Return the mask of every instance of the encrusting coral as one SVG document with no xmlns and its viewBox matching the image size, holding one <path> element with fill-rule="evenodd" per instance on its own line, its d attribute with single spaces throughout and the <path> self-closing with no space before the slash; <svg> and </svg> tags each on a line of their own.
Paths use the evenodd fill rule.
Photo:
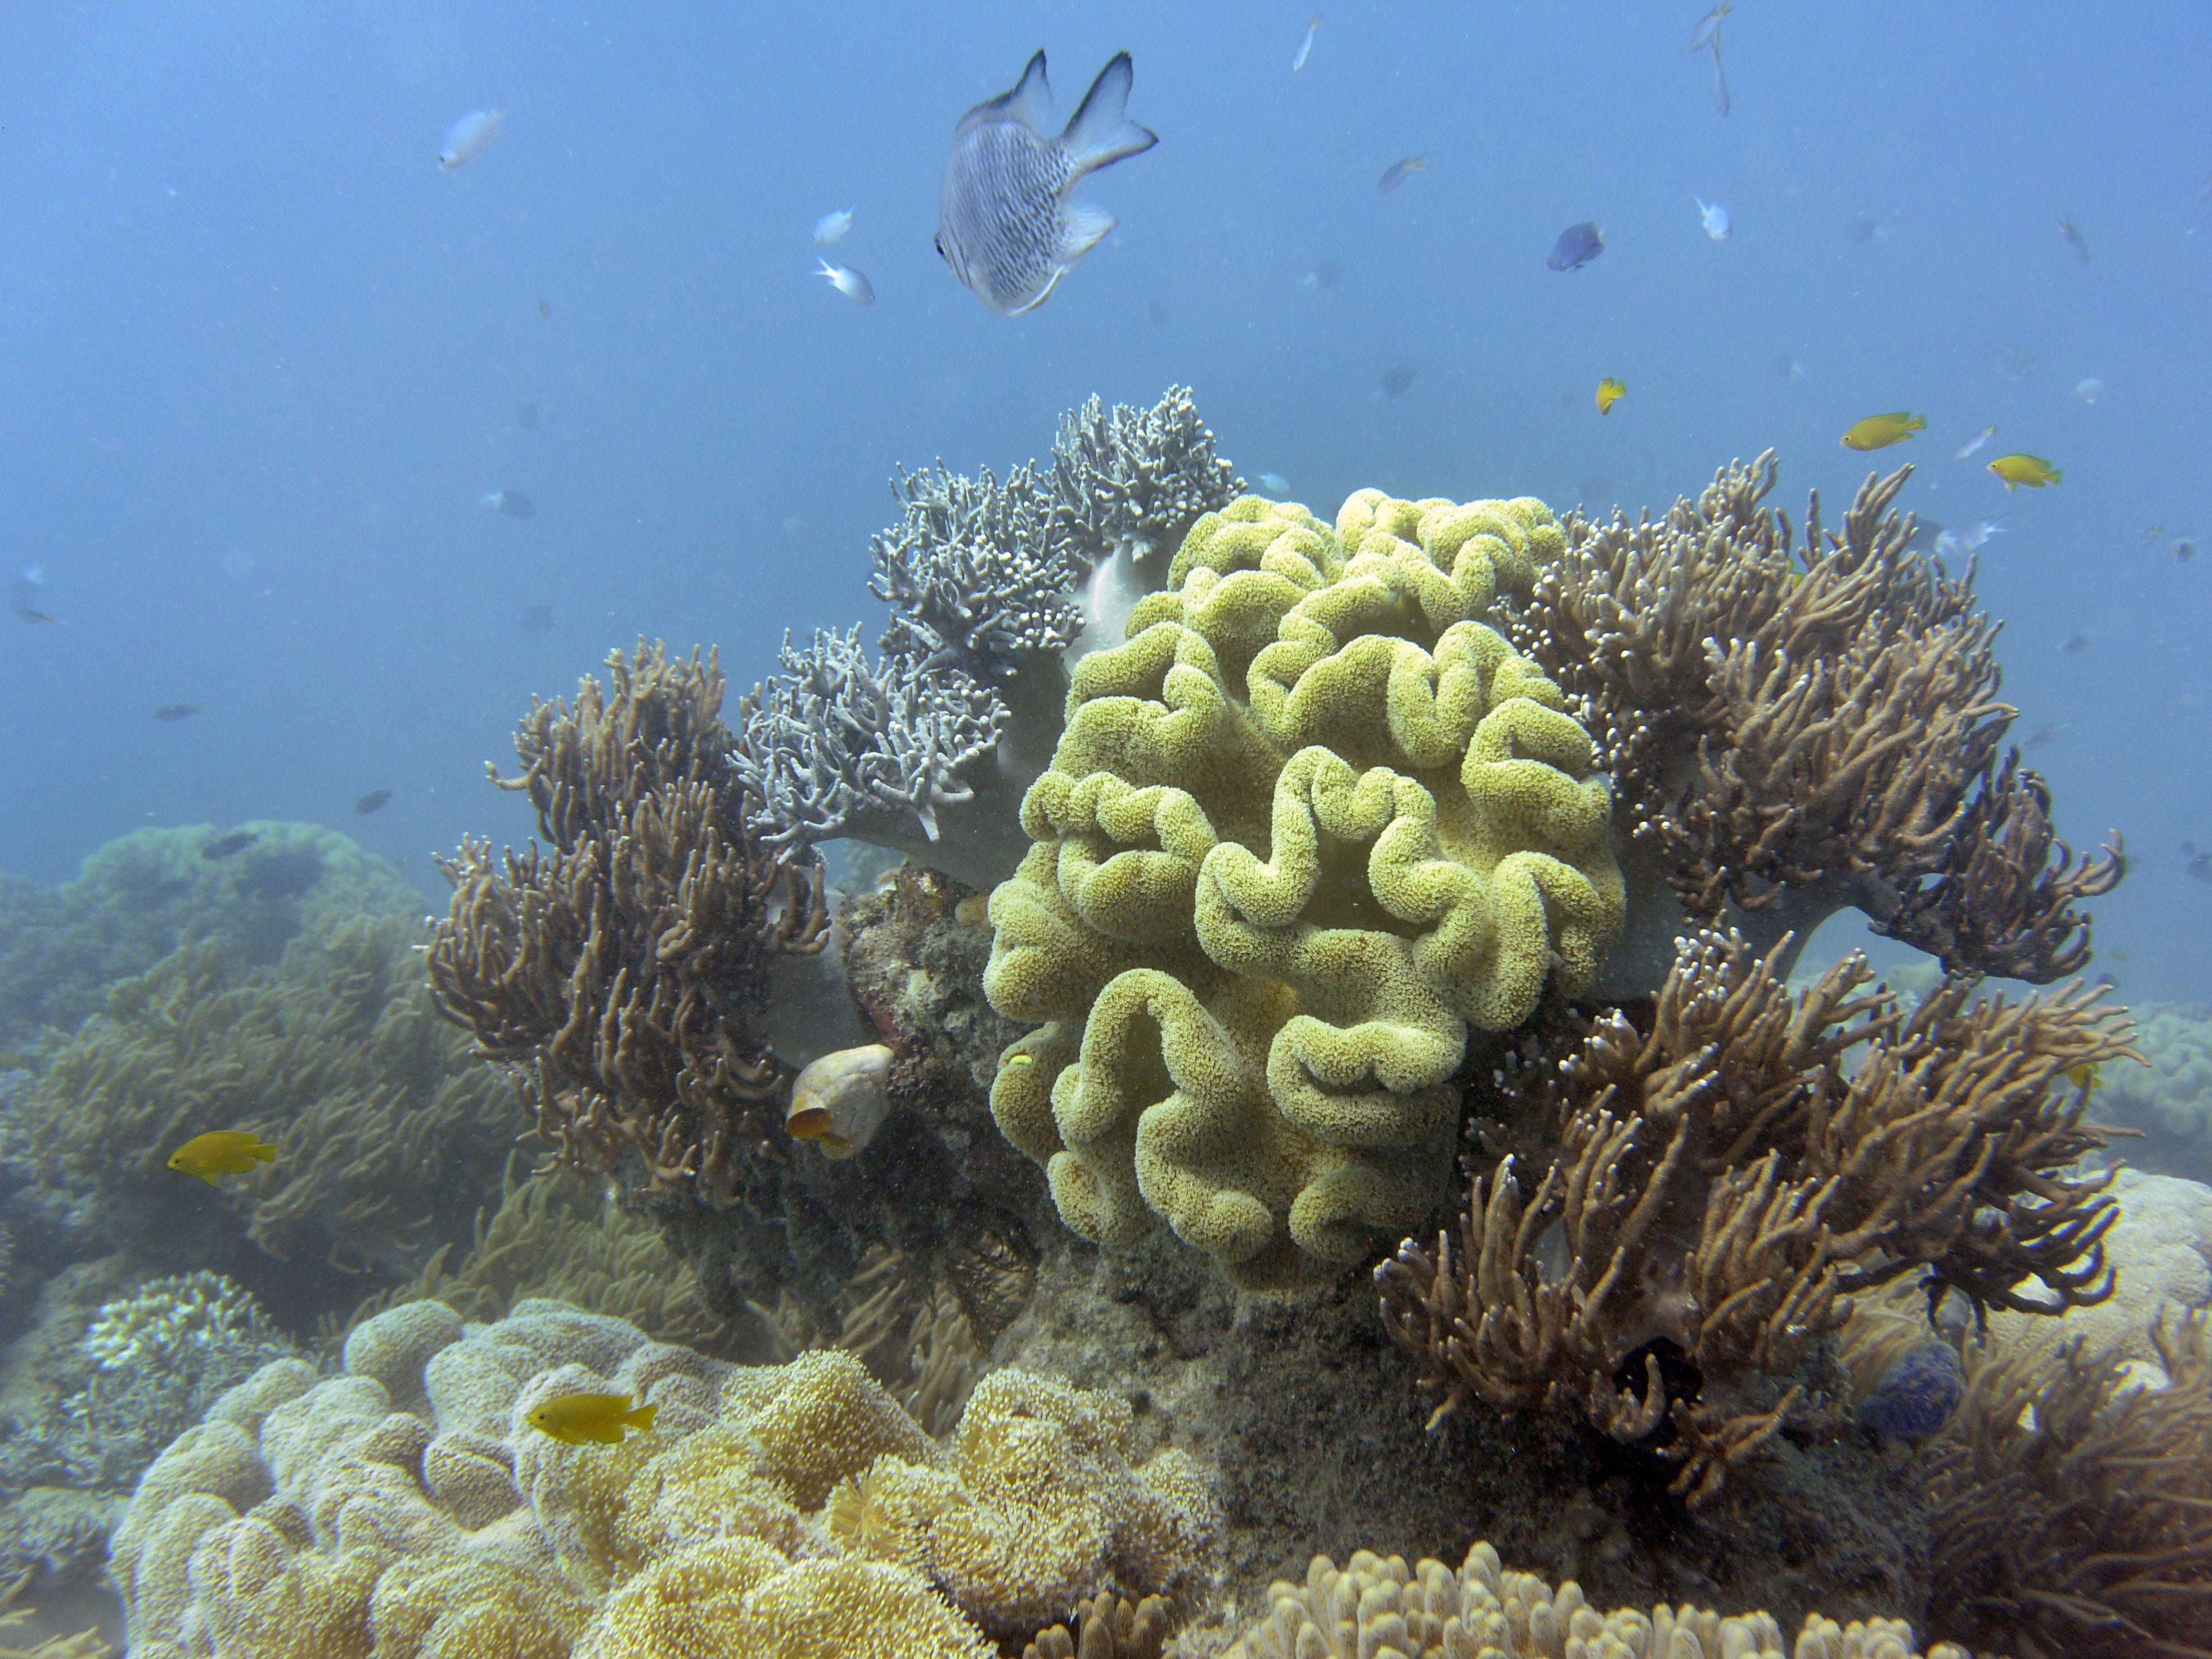
<svg viewBox="0 0 2212 1659">
<path fill-rule="evenodd" d="M 2077 988 L 2011 1004 L 1954 977 L 1905 1011 L 1855 954 L 1793 998 L 1777 969 L 1787 941 L 1762 960 L 1740 935 L 1702 932 L 1686 939 L 1648 1013 L 1618 1011 L 1576 1024 L 1584 1035 L 1563 1060 L 1513 1066 L 1476 1091 L 1476 1126 L 1490 1164 L 1477 1172 L 1458 1235 L 1440 1233 L 1433 1253 L 1408 1240 L 1376 1272 L 1385 1321 L 1442 1418 L 1472 1400 L 1506 1414 L 1550 1405 L 1579 1411 L 1607 1434 L 1680 1465 L 1673 1489 L 1699 1505 L 1779 1427 L 1799 1391 L 1784 1382 L 1816 1341 L 1848 1316 L 1850 1296 L 1918 1273 L 1931 1297 L 1954 1290 L 1972 1308 L 2057 1315 L 2111 1293 L 2102 1240 L 2116 1218 L 2111 1175 L 2073 1167 L 2106 1140 L 2065 1073 L 2127 1055 L 2128 1020 Z"/>
<path fill-rule="evenodd" d="M 679 660 L 641 642 L 634 658 L 610 657 L 608 690 L 586 678 L 573 703 L 538 704 L 515 735 L 524 773 L 496 783 L 527 793 L 546 845 L 495 860 L 486 842 L 469 842 L 441 866 L 455 889 L 448 916 L 435 928 L 426 958 L 436 1004 L 514 1078 L 556 1161 L 603 1174 L 635 1152 L 642 1194 L 661 1206 L 728 1206 L 771 1196 L 786 1146 L 775 1101 L 791 1073 L 758 1032 L 776 961 L 820 951 L 828 931 L 820 865 L 811 853 L 776 853 L 746 827 L 753 805 L 727 756 L 731 735 L 720 719 L 724 680 L 713 658 Z"/>
<path fill-rule="evenodd" d="M 1931 1449 L 1933 1623 L 1978 1651 L 2006 1652 L 2027 1659 L 2119 1659 L 2152 1654 L 2195 1659 L 2212 1652 L 2212 1346 L 2202 1310 L 2166 1310 L 2151 1322 L 2148 1335 L 2167 1380 L 2163 1387 L 2137 1386 L 2129 1348 L 2069 1342 L 2056 1352 L 2001 1346 L 1970 1356 L 1969 1376 L 1959 1410 Z"/>
<path fill-rule="evenodd" d="M 1609 766 L 1632 843 L 1632 937 L 1612 977 L 1625 992 L 1649 990 L 1681 918 L 1734 923 L 1765 949 L 1790 931 L 1802 943 L 1826 915 L 1855 905 L 1877 930 L 1940 957 L 1947 969 L 2051 982 L 2087 962 L 2087 921 L 2077 902 L 2110 890 L 2125 870 L 2118 843 L 2079 864 L 2051 833 L 2043 781 L 1997 751 L 2015 711 L 1997 698 L 1996 623 L 1975 607 L 1972 569 L 1960 580 L 1909 549 L 1914 520 L 1890 510 L 1911 468 L 1863 484 L 1837 532 L 1824 532 L 1814 494 L 1799 550 L 1787 515 L 1762 505 L 1777 476 L 1771 453 L 1722 470 L 1705 490 L 1656 519 L 1568 520 L 1564 554 L 1548 563 L 1507 631 L 1560 687 Z"/>
<path fill-rule="evenodd" d="M 496 1325 L 469 1328 L 438 1303 L 412 1304 L 367 1322 L 347 1340 L 345 1373 L 321 1380 L 295 1361 L 269 1368 L 232 1392 L 149 1469 L 114 1542 L 112 1571 L 125 1601 L 134 1656 L 327 1659 L 642 1659 L 680 1651 L 696 1659 L 984 1659 L 1103 1591 L 1193 1602 L 1204 1593 L 1220 1522 L 1201 1471 L 1179 1451 L 1160 1451 L 1139 1466 L 1126 1404 L 1043 1378 L 1001 1372 L 981 1387 L 948 1443 L 933 1442 L 849 1354 L 814 1352 L 781 1367 L 731 1367 L 560 1304 L 526 1301 Z M 563 1444 L 527 1425 L 526 1414 L 546 1398 L 578 1391 L 617 1392 L 658 1406 L 654 1427 L 613 1446 Z"/>
<path fill-rule="evenodd" d="M 1022 850 L 1015 810 L 1023 789 L 1043 766 L 1059 732 L 1068 682 L 1062 656 L 1087 622 L 1079 591 L 1098 563 L 1153 547 L 1176 548 L 1200 514 L 1227 503 L 1240 485 L 1182 387 L 1172 387 L 1150 411 L 1090 404 L 1064 420 L 1048 473 L 1018 466 L 1002 483 L 988 468 L 974 479 L 939 467 L 893 479 L 902 520 L 873 539 L 872 591 L 894 609 L 876 661 L 861 647 L 859 633 L 818 632 L 808 648 L 782 647 L 780 672 L 744 698 L 732 760 L 759 805 L 756 830 L 781 847 L 846 836 L 894 848 L 964 882 L 987 886 L 1011 869 Z"/>
<path fill-rule="evenodd" d="M 1493 1655 L 1529 1659 L 1739 1659 L 1788 1653 L 1795 1659 L 1919 1659 L 1913 1632 L 1905 1620 L 1880 1619 L 1841 1625 L 1813 1613 L 1793 1645 L 1785 1649 L 1779 1623 L 1765 1612 L 1726 1616 L 1686 1605 L 1599 1613 L 1571 1579 L 1554 1589 L 1536 1575 L 1505 1570 L 1492 1545 L 1476 1542 L 1456 1573 L 1439 1561 L 1425 1559 L 1409 1569 L 1403 1559 L 1358 1552 L 1341 1571 L 1326 1555 L 1313 1558 L 1304 1586 L 1279 1581 L 1269 1590 L 1270 1608 L 1226 1650 L 1221 1659 L 1471 1659 Z M 1965 1650 L 1945 1641 L 1926 1650 L 1928 1659 L 1969 1659 Z"/>
<path fill-rule="evenodd" d="M 1062 1218 L 1099 1242 L 1126 1243 L 1155 1214 L 1248 1287 L 1285 1287 L 1363 1258 L 1377 1234 L 1419 1223 L 1438 1196 L 1459 1108 L 1452 1086 L 1470 1027 L 1506 1030 L 1528 1017 L 1548 981 L 1569 995 L 1588 989 L 1620 923 L 1624 899 L 1607 829 L 1611 800 L 1586 733 L 1561 709 L 1559 691 L 1483 620 L 1501 589 L 1525 589 L 1559 546 L 1559 527 L 1540 501 L 1399 502 L 1369 489 L 1347 500 L 1333 529 L 1300 508 L 1246 497 L 1193 527 L 1159 592 L 1135 606 L 1126 644 L 1080 659 L 1054 761 L 1024 799 L 1021 823 L 1036 844 L 989 902 L 996 936 L 984 988 L 1000 1013 L 1048 1024 L 1005 1052 L 993 1091 L 993 1113 L 1009 1139 L 1047 1169 Z"/>
</svg>

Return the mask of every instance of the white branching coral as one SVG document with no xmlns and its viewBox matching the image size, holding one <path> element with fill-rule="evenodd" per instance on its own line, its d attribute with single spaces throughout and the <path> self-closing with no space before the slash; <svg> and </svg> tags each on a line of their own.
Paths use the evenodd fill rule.
<svg viewBox="0 0 2212 1659">
<path fill-rule="evenodd" d="M 100 1370 L 156 1368 L 167 1372 L 225 1373 L 223 1385 L 295 1350 L 269 1322 L 249 1292 L 230 1279 L 204 1270 L 150 1281 L 131 1296 L 102 1304 L 89 1324 L 82 1346 Z"/>
</svg>

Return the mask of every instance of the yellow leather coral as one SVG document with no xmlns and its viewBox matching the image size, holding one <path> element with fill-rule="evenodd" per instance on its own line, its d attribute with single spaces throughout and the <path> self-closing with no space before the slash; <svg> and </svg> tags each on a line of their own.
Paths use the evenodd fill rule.
<svg viewBox="0 0 2212 1659">
<path fill-rule="evenodd" d="M 1376 1237 L 1416 1224 L 1432 1206 L 1447 1169 L 1467 1029 L 1510 1030 L 1532 1013 L 1549 978 L 1571 994 L 1592 984 L 1624 918 L 1623 887 L 1609 839 L 1610 794 L 1588 733 L 1565 711 L 1559 691 L 1483 619 L 1501 592 L 1525 591 L 1563 538 L 1540 501 L 1399 501 L 1369 489 L 1347 500 L 1333 530 L 1299 507 L 1246 497 L 1199 520 L 1173 564 L 1167 589 L 1135 607 L 1125 644 L 1077 663 L 1063 738 L 1022 806 L 1033 849 L 990 901 L 995 939 L 985 989 L 1000 1012 L 1046 1024 L 1003 1054 L 992 1106 L 1003 1133 L 1045 1168 L 1067 1224 L 1101 1243 L 1127 1243 L 1158 1216 L 1247 1287 L 1285 1287 L 1367 1255 Z"/>
</svg>

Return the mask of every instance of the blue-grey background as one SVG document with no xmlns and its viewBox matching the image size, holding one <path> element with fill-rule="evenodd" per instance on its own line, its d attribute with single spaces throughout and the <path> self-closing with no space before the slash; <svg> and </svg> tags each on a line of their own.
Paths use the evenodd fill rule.
<svg viewBox="0 0 2212 1659">
<path fill-rule="evenodd" d="M 425 855 L 475 829 L 519 839 L 523 816 L 480 778 L 533 694 L 562 694 L 617 642 L 717 643 L 739 690 L 769 667 L 782 629 L 881 617 L 864 585 L 894 463 L 1006 465 L 1048 449 L 1058 413 L 1092 392 L 1141 404 L 1183 380 L 1247 477 L 1273 470 L 1324 514 L 1352 488 L 1663 505 L 1729 458 L 1778 447 L 1793 515 L 1811 485 L 1839 501 L 1874 462 L 1915 461 L 1911 504 L 1954 525 L 2004 514 L 1982 568 L 2021 724 L 2062 728 L 2037 754 L 2077 843 L 2124 829 L 2137 869 L 2098 915 L 2131 994 L 2199 997 L 2212 981 L 2212 886 L 2187 878 L 2179 843 L 2212 838 L 2206 670 L 2212 556 L 2177 562 L 2172 537 L 2212 531 L 2210 15 L 2190 6 L 1741 3 L 1723 33 L 1735 109 L 1720 118 L 1686 4 L 1328 4 L 1310 64 L 1290 73 L 1310 4 L 594 5 L 434 0 L 12 0 L 0 10 L 0 562 L 44 568 L 52 628 L 0 621 L 0 867 L 59 880 L 94 847 L 139 824 L 296 817 L 337 825 L 435 884 Z M 931 248 L 943 151 L 963 110 L 1009 86 L 1042 45 L 1064 114 L 1115 49 L 1135 54 L 1132 112 L 1162 143 L 1086 185 L 1121 226 L 1037 313 L 1000 319 L 953 282 Z M 813 276 L 812 222 L 845 206 L 856 223 L 831 256 L 869 273 L 879 303 L 855 309 Z M 1926 434 L 1875 459 L 1837 447 L 1851 421 L 1898 407 L 1927 413 Z M 473 106 L 507 112 L 490 149 L 451 175 L 434 162 L 446 127 Z M 2018 447 L 2061 465 L 2063 487 L 2007 495 L 1982 463 Z M 1603 225 L 1607 252 L 1579 273 L 1544 268 L 1555 234 L 1583 217 Z M 516 521 L 478 504 L 500 487 L 527 491 L 539 515 Z M 1706 239 L 1692 196 L 1727 204 L 1734 240 Z M 1381 196 L 1382 169 L 1420 151 L 1431 170 Z M 1601 374 L 1630 388 L 1608 419 L 1591 405 Z M 1952 451 L 1992 420 L 1998 440 L 1965 464 Z M 1395 400 L 1376 381 L 1401 362 L 1419 374 Z M 362 820 L 350 803 L 382 787 L 392 804 Z M 181 701 L 205 713 L 157 725 L 150 709 Z"/>
</svg>

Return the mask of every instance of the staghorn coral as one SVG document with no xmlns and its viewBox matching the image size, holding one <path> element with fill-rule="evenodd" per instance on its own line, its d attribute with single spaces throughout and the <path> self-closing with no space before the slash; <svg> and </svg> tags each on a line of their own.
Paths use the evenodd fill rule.
<svg viewBox="0 0 2212 1659">
<path fill-rule="evenodd" d="M 520 1124 L 501 1082 L 467 1060 L 465 1042 L 439 1019 L 419 975 L 421 924 L 410 918 L 362 916 L 320 920 L 294 936 L 273 967 L 241 964 L 214 940 L 183 946 L 145 974 L 113 987 L 103 1011 L 58 1048 L 31 1097 L 0 1127 L 0 1140 L 51 1188 L 94 1200 L 108 1237 L 131 1243 L 144 1267 L 215 1261 L 261 1293 L 297 1299 L 318 1273 L 415 1272 L 471 1207 Z M 164 1161 L 187 1138 L 214 1129 L 249 1129 L 279 1146 L 274 1164 L 210 1188 L 180 1178 Z"/>
<path fill-rule="evenodd" d="M 1431 1559 L 1409 1568 L 1403 1559 L 1358 1552 L 1341 1571 L 1326 1555 L 1313 1558 L 1304 1586 L 1278 1581 L 1269 1590 L 1270 1608 L 1226 1650 L 1222 1659 L 1477 1659 L 1477 1655 L 1513 1655 L 1529 1659 L 1700 1659 L 1706 1656 L 1794 1655 L 1796 1659 L 1918 1659 L 1911 1627 L 1902 1620 L 1856 1620 L 1845 1626 L 1812 1613 L 1792 1648 L 1784 1649 L 1780 1625 L 1765 1612 L 1726 1617 L 1686 1604 L 1598 1613 L 1571 1578 L 1554 1589 L 1535 1575 L 1505 1570 L 1489 1543 L 1476 1542 L 1456 1572 Z M 1965 1650 L 1946 1641 L 1928 1649 L 1928 1659 L 1968 1659 Z"/>
<path fill-rule="evenodd" d="M 441 866 L 455 886 L 451 908 L 432 936 L 426 960 L 437 1006 L 514 1077 L 555 1160 L 588 1173 L 609 1173 L 635 1152 L 640 1192 L 655 1206 L 765 1204 L 784 1153 L 773 1103 L 789 1072 L 757 1032 L 776 960 L 819 951 L 828 933 L 818 860 L 769 850 L 745 828 L 749 807 L 719 714 L 724 682 L 714 658 L 678 660 L 641 641 L 634 658 L 610 656 L 608 690 L 587 676 L 573 702 L 538 703 L 515 734 L 523 774 L 495 782 L 528 795 L 546 845 L 494 860 L 487 842 L 468 842 Z"/>
<path fill-rule="evenodd" d="M 1778 974 L 1787 941 L 1762 959 L 1740 935 L 1705 932 L 1686 939 L 1650 1013 L 1599 1015 L 1565 1060 L 1506 1071 L 1477 1114 L 1493 1146 L 1519 1143 L 1474 1179 L 1456 1247 L 1446 1231 L 1431 1254 L 1409 1239 L 1376 1273 L 1384 1319 L 1442 1419 L 1471 1400 L 1507 1413 L 1547 1406 L 1576 1409 L 1621 1443 L 1643 1443 L 1680 1468 L 1671 1489 L 1698 1506 L 1778 1429 L 1799 1390 L 1783 1384 L 1816 1340 L 1847 1318 L 1850 1295 L 1919 1273 L 1931 1297 L 1953 1289 L 1975 1310 L 2057 1315 L 2111 1294 L 2103 1239 L 2117 1218 L 2111 1176 L 2071 1167 L 2106 1139 L 2063 1073 L 2127 1054 L 2127 1020 L 2077 988 L 2012 1005 L 1953 978 L 1905 1012 L 1855 955 L 1793 998 Z"/>
<path fill-rule="evenodd" d="M 1662 880 L 1692 919 L 1730 919 L 1765 948 L 1793 929 L 1801 941 L 1834 910 L 1856 905 L 1880 931 L 1941 956 L 1947 969 L 2051 981 L 2087 961 L 2087 919 L 2076 903 L 2111 890 L 2125 869 L 2117 839 L 2103 857 L 2076 863 L 2048 829 L 2048 792 L 2035 774 L 1996 757 L 2014 711 L 1997 698 L 1996 624 L 1974 605 L 1972 570 L 1959 581 L 1908 549 L 1914 520 L 1890 509 L 1911 469 L 1862 485 L 1837 532 L 1823 531 L 1815 493 L 1799 550 L 1787 515 L 1762 505 L 1777 476 L 1771 453 L 1722 470 L 1694 501 L 1681 500 L 1661 519 L 1569 520 L 1565 553 L 1545 569 L 1508 632 L 1556 682 L 1603 751 L 1633 841 L 1634 945 L 1617 960 L 1617 985 L 1642 991 L 1660 975 L 1679 912 L 1663 902 Z"/>
<path fill-rule="evenodd" d="M 1363 1257 L 1376 1231 L 1418 1223 L 1434 1202 L 1459 1104 L 1450 1085 L 1471 1026 L 1504 1030 L 1528 1016 L 1548 980 L 1570 994 L 1589 987 L 1621 919 L 1622 893 L 1607 832 L 1609 798 L 1585 733 L 1559 709 L 1559 692 L 1482 620 L 1500 588 L 1524 587 L 1559 545 L 1558 526 L 1540 502 L 1396 502 L 1370 489 L 1347 501 L 1333 531 L 1304 511 L 1248 497 L 1199 521 L 1172 564 L 1167 589 L 1138 605 L 1125 646 L 1085 657 L 1076 670 L 1066 732 L 1022 807 L 1035 847 L 989 903 L 996 935 L 984 989 L 1000 1013 L 1048 1024 L 1006 1050 L 993 1091 L 993 1113 L 1007 1138 L 1047 1169 L 1061 1218 L 1086 1237 L 1127 1243 L 1154 1212 L 1248 1287 L 1284 1287 Z"/>
<path fill-rule="evenodd" d="M 125 1606 L 131 1653 L 154 1659 L 357 1654 L 384 1658 L 643 1659 L 653 1654 L 981 1659 L 996 1650 L 977 1626 L 1016 1626 L 1036 1599 L 1027 1583 L 994 1574 L 1039 1559 L 1075 1589 L 1057 1610 L 1112 1585 L 1134 1595 L 1201 1583 L 1216 1522 L 1199 1471 L 1176 1452 L 1130 1467 L 1127 1407 L 1039 1378 L 1006 1382 L 972 1407 L 949 1447 L 933 1442 L 848 1353 L 812 1353 L 782 1367 L 738 1368 L 646 1339 L 635 1328 L 551 1302 L 526 1302 L 489 1327 L 425 1318 L 422 1304 L 380 1315 L 349 1339 L 345 1372 L 318 1382 L 304 1367 L 274 1368 L 234 1391 L 149 1468 L 116 1536 L 112 1571 Z M 940 1580 L 833 1534 L 839 1485 L 874 1471 L 908 1480 L 910 1516 L 929 1534 Z M 526 1413 L 548 1396 L 582 1389 L 622 1392 L 659 1406 L 655 1428 L 611 1447 L 568 1447 L 526 1426 Z M 416 1408 L 395 1407 L 392 1383 Z"/>
<path fill-rule="evenodd" d="M 2128 1350 L 2070 1341 L 2056 1353 L 2000 1346 L 1973 1354 L 1964 1397 L 1951 1423 L 1931 1447 L 1934 1626 L 1980 1651 L 2006 1651 L 2025 1659 L 2102 1659 L 2138 1655 L 2201 1656 L 2212 1651 L 2212 1354 L 2203 1310 L 2161 1314 L 2148 1331 L 2168 1382 L 2161 1388 L 2133 1387 Z"/>
<path fill-rule="evenodd" d="M 1086 620 L 1078 592 L 1096 564 L 1121 552 L 1176 544 L 1196 516 L 1231 499 L 1237 483 L 1183 388 L 1173 387 L 1149 412 L 1091 403 L 1064 420 L 1048 481 L 1021 465 L 1002 483 L 987 468 L 975 479 L 945 470 L 902 473 L 891 481 L 902 519 L 873 539 L 872 591 L 894 611 L 872 660 L 860 633 L 817 632 L 809 648 L 782 647 L 779 673 L 744 698 L 731 761 L 758 803 L 755 829 L 779 848 L 845 836 L 891 848 L 965 883 L 988 886 L 1012 869 L 1024 845 L 1013 829 L 1019 793 L 1045 765 L 1059 732 L 1068 683 L 1060 654 L 1076 643 Z"/>
</svg>

